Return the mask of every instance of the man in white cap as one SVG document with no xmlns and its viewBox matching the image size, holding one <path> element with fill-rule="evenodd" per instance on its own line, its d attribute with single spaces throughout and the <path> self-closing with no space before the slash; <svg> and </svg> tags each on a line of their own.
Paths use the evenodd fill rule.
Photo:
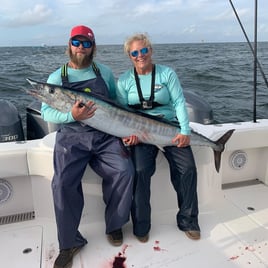
<svg viewBox="0 0 268 268">
<path fill-rule="evenodd" d="M 54 153 L 54 174 L 52 182 L 52 188 L 60 252 L 54 264 L 54 268 L 71 267 L 73 256 L 88 242 L 78 231 L 84 202 L 81 180 L 88 163 L 98 175 L 102 177 L 103 197 L 106 206 L 105 213 L 106 233 L 109 241 L 116 246 L 120 246 L 123 241 L 122 227 L 129 219 L 132 195 L 134 170 L 130 155 L 120 139 L 97 130 L 87 125 L 80 123 L 80 121 L 93 116 L 96 109 L 93 102 L 88 102 L 86 106 L 77 101 L 68 113 L 63 113 L 42 102 L 41 109 L 43 120 L 63 125 L 57 132 Z M 78 91 L 85 91 L 89 89 L 93 92 L 115 100 L 116 85 L 114 77 L 110 68 L 93 60 L 96 50 L 95 36 L 92 30 L 84 25 L 80 25 L 72 28 L 68 45 L 69 62 L 51 74 L 48 79 L 48 83 L 60 85 Z"/>
</svg>

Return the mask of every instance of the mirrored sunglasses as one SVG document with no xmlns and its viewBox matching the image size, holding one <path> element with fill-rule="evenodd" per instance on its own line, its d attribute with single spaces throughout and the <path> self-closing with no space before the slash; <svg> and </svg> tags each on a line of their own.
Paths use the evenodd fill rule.
<svg viewBox="0 0 268 268">
<path fill-rule="evenodd" d="M 74 39 L 72 39 L 71 42 L 72 46 L 77 47 L 81 46 L 79 45 L 82 44 L 83 48 L 91 48 L 93 44 L 91 41 L 82 41 Z"/>
<path fill-rule="evenodd" d="M 138 57 L 139 53 L 142 55 L 144 55 L 148 53 L 149 52 L 149 48 L 147 47 L 146 47 L 142 48 L 142 49 L 138 51 L 139 50 L 135 50 L 131 52 L 130 51 L 130 55 L 133 57 Z"/>
</svg>

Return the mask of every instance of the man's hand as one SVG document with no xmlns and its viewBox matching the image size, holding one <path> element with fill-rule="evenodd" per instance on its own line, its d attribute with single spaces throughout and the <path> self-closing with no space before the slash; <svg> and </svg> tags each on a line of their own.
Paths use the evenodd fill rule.
<svg viewBox="0 0 268 268">
<path fill-rule="evenodd" d="M 71 112 L 73 117 L 76 121 L 80 121 L 85 119 L 93 117 L 97 108 L 94 105 L 96 104 L 92 101 L 90 101 L 85 104 L 81 101 L 76 101 L 72 108 Z"/>
</svg>

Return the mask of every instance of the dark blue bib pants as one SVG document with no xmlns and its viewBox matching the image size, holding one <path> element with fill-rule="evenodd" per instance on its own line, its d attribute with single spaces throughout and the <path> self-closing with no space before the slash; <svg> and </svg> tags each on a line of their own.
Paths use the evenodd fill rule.
<svg viewBox="0 0 268 268">
<path fill-rule="evenodd" d="M 105 212 L 106 234 L 122 227 L 129 219 L 132 197 L 134 170 L 130 156 L 121 139 L 114 137 L 78 122 L 66 124 L 56 133 L 56 141 L 54 151 L 54 174 L 52 182 L 52 187 L 54 202 L 54 206 L 58 233 L 59 249 L 65 249 L 82 246 L 88 241 L 82 236 L 78 230 L 84 205 L 84 200 L 81 180 L 85 171 L 87 164 L 102 178 L 103 199 L 106 206 Z M 97 75 L 95 79 L 74 83 L 68 83 L 68 81 L 63 81 L 63 86 L 67 86 L 77 90 L 82 90 L 85 88 L 89 88 L 96 93 L 108 96 L 107 86 L 101 76 Z"/>
<path fill-rule="evenodd" d="M 164 148 L 164 155 L 169 163 L 170 173 L 170 178 L 173 186 L 176 192 L 179 210 L 177 214 L 177 225 L 180 230 L 185 231 L 194 230 L 199 231 L 200 229 L 198 223 L 198 210 L 197 185 L 197 178 L 196 167 L 193 154 L 190 146 L 184 147 L 168 146 Z M 132 212 L 133 230 L 134 234 L 141 237 L 146 235 L 151 230 L 151 208 L 150 201 L 151 193 L 150 188 L 151 182 L 151 178 L 155 172 L 156 168 L 156 159 L 159 149 L 153 145 L 140 143 L 132 148 L 133 154 L 133 159 L 136 170 L 134 185 L 134 198 L 132 206 Z"/>
</svg>

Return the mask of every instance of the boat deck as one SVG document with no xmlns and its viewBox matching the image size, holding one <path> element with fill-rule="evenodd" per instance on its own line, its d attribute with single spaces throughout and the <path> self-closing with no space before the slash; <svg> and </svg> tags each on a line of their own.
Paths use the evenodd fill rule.
<svg viewBox="0 0 268 268">
<path fill-rule="evenodd" d="M 228 143 L 222 156 L 220 173 L 215 172 L 213 153 L 210 148 L 197 146 L 193 148 L 198 170 L 199 223 L 201 228 L 201 241 L 192 241 L 176 227 L 177 202 L 175 192 L 170 182 L 167 162 L 161 153 L 158 155 L 156 172 L 152 179 L 151 187 L 152 227 L 149 241 L 144 244 L 140 242 L 133 236 L 131 221 L 124 228 L 124 245 L 115 248 L 107 242 L 104 223 L 104 205 L 102 195 L 101 180 L 90 168 L 86 169 L 83 180 L 83 188 L 85 204 L 79 230 L 89 242 L 74 259 L 73 268 L 196 268 L 197 266 L 209 268 L 239 268 L 252 267 L 257 268 L 268 267 L 268 165 L 268 120 L 260 120 L 257 125 L 250 122 L 235 124 L 205 126 L 206 136 L 216 140 L 229 129 L 236 129 Z M 54 261 L 58 254 L 58 243 L 51 189 L 51 179 L 53 175 L 53 150 L 55 134 L 51 133 L 41 140 L 20 144 L 14 143 L 2 144 L 0 155 L 1 164 L 0 175 L 2 179 L 0 194 L 2 202 L 0 208 L 0 251 L 1 267 L 24 268 L 52 268 Z M 1 218 L 17 213 L 30 213 L 34 211 L 35 219 L 15 223 L 1 224 Z M 203 126 L 196 125 L 202 134 Z"/>
<path fill-rule="evenodd" d="M 200 215 L 199 220 L 202 233 L 202 238 L 198 241 L 189 240 L 183 233 L 177 229 L 175 221 L 176 210 L 172 209 L 152 214 L 152 228 L 149 242 L 142 244 L 132 235 L 131 222 L 124 227 L 124 244 L 120 247 L 114 247 L 109 244 L 104 233 L 104 222 L 89 219 L 87 213 L 83 215 L 80 231 L 88 239 L 88 243 L 74 259 L 73 268 L 146 268 L 150 267 L 157 268 L 198 267 L 216 268 L 243 267 L 268 267 L 268 187 L 263 184 L 242 186 L 223 190 L 213 201 L 200 206 Z M 1 266 L 15 268 L 20 267 L 35 268 L 40 267 L 40 259 L 43 268 L 53 267 L 53 263 L 58 253 L 58 245 L 54 220 L 43 218 L 36 219 L 18 223 L 14 223 L 1 226 L 0 238 Z"/>
</svg>

